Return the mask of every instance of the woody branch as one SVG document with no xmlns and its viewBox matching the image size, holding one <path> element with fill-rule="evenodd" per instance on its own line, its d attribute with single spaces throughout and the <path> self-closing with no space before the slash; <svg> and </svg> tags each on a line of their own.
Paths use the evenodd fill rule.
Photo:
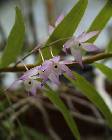
<svg viewBox="0 0 112 140">
<path fill-rule="evenodd" d="M 83 59 L 83 63 L 86 64 L 90 64 L 99 60 L 106 59 L 107 58 L 111 58 L 112 56 L 112 51 L 111 53 L 107 53 L 103 52 L 104 53 L 100 53 L 92 56 L 89 56 Z M 0 73 L 3 72 L 21 72 L 26 70 L 24 66 L 25 65 L 20 65 L 18 66 L 8 67 L 0 68 Z M 34 67 L 38 65 L 35 64 L 28 64 L 26 65 L 28 69 L 29 67 L 29 69 Z M 78 65 L 76 64 L 71 64 L 74 65 Z"/>
</svg>

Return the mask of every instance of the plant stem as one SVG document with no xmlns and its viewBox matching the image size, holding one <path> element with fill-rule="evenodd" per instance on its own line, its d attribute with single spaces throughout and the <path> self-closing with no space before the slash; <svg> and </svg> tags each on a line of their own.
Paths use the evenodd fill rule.
<svg viewBox="0 0 112 140">
<path fill-rule="evenodd" d="M 89 56 L 83 59 L 83 63 L 86 64 L 90 64 L 96 61 L 101 60 L 107 58 L 112 58 L 112 52 L 110 53 L 101 53 L 91 56 Z M 23 66 L 25 65 L 18 65 L 20 66 L 16 66 L 10 67 L 0 68 L 0 73 L 3 72 L 19 72 L 26 71 L 25 67 Z M 38 65 L 34 64 L 29 64 L 27 65 L 26 65 L 28 69 L 32 68 Z M 71 64 L 74 65 L 76 64 Z"/>
</svg>

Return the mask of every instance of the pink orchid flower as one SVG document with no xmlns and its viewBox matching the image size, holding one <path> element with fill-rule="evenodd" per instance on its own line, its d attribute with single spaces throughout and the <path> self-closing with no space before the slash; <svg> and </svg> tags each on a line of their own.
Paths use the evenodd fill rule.
<svg viewBox="0 0 112 140">
<path fill-rule="evenodd" d="M 42 67 L 40 66 L 36 66 L 36 67 L 26 71 L 22 76 L 12 83 L 12 85 L 7 89 L 10 89 L 14 87 L 14 85 L 18 84 L 19 83 L 23 83 L 27 92 L 33 94 L 31 95 L 36 95 L 36 93 L 37 89 L 41 89 L 42 87 L 42 83 L 39 81 L 38 80 L 39 77 L 41 80 L 42 76 L 41 74 L 42 72 Z"/>
<path fill-rule="evenodd" d="M 24 85 L 27 92 L 33 94 L 31 95 L 36 95 L 37 88 L 38 89 L 42 89 L 42 88 L 47 81 L 48 80 L 49 80 L 54 83 L 58 85 L 60 84 L 59 77 L 61 75 L 65 73 L 66 75 L 67 73 L 67 76 L 72 78 L 75 79 L 74 75 L 73 75 L 71 70 L 65 65 L 68 64 L 72 64 L 73 62 L 65 60 L 66 61 L 60 61 L 60 56 L 56 56 L 49 60 L 46 60 L 41 66 L 37 66 L 31 69 L 26 71 L 21 77 L 14 82 L 13 83 L 10 87 L 9 89 L 13 87 L 16 84 L 20 82 L 22 82 Z M 41 82 L 37 80 L 40 79 L 41 81 Z"/>
<path fill-rule="evenodd" d="M 37 91 L 37 90 L 43 88 L 41 86 L 41 82 L 36 80 L 37 79 L 30 78 L 28 79 L 23 81 L 23 83 L 25 87 L 25 89 L 28 93 L 29 96 L 31 92 L 31 95 L 35 96 Z"/>
<path fill-rule="evenodd" d="M 29 78 L 26 78 L 22 80 L 23 79 L 18 79 L 12 83 L 12 84 L 6 91 L 10 89 L 14 88 L 14 86 L 21 83 L 22 84 L 25 86 L 25 90 L 29 93 L 27 94 L 32 93 L 30 94 L 35 96 L 37 91 L 37 89 L 41 89 L 42 87 L 41 82 L 39 81 L 37 81 L 37 79 L 31 77 L 27 77 Z"/>
<path fill-rule="evenodd" d="M 67 64 L 71 64 L 74 62 L 68 61 L 64 60 L 66 61 L 60 61 L 60 56 L 56 56 L 56 57 L 51 58 L 53 59 L 47 60 L 45 61 L 42 66 L 46 68 L 44 72 L 46 76 L 46 78 L 47 76 L 49 80 L 54 83 L 58 85 L 60 84 L 59 77 L 61 75 L 65 73 L 66 74 L 68 75 L 66 76 L 73 78 L 71 79 L 75 79 L 75 78 L 72 73 L 72 71 L 65 65 Z"/>
<path fill-rule="evenodd" d="M 67 53 L 67 49 L 70 49 L 71 53 L 75 58 L 76 61 L 80 63 L 79 64 L 83 67 L 82 60 L 82 53 L 84 49 L 85 51 L 90 52 L 98 51 L 100 50 L 96 47 L 97 46 L 91 43 L 85 42 L 87 41 L 91 38 L 97 35 L 98 35 L 99 31 L 94 31 L 92 32 L 86 33 L 84 32 L 80 35 L 77 37 L 73 37 L 69 40 L 63 45 L 63 51 Z"/>
</svg>

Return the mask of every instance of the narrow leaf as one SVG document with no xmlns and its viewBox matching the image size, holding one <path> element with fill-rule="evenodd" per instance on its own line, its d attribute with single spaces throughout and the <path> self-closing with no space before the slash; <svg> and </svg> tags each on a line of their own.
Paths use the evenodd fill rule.
<svg viewBox="0 0 112 140">
<path fill-rule="evenodd" d="M 69 78 L 68 78 L 76 88 L 78 88 L 90 101 L 94 103 L 93 104 L 97 105 L 96 106 L 102 113 L 106 119 L 109 127 L 112 128 L 112 114 L 108 107 L 100 95 L 96 90 L 93 85 L 88 82 L 85 78 L 78 74 L 79 73 L 74 72 L 74 74 L 77 80 L 73 80 Z"/>
<path fill-rule="evenodd" d="M 8 39 L 7 44 L 3 53 L 1 60 L 1 67 L 3 67 L 7 66 L 16 60 L 18 55 L 20 54 L 23 44 L 25 33 L 25 28 L 23 18 L 20 10 L 16 7 L 16 14 L 15 23 L 9 35 Z"/>
<path fill-rule="evenodd" d="M 110 53 L 108 52 L 112 52 L 112 39 L 111 39 L 107 46 L 106 51 L 106 52 Z"/>
<path fill-rule="evenodd" d="M 51 101 L 55 106 L 56 104 L 56 106 L 59 110 L 63 116 L 66 121 L 74 136 L 77 140 L 80 140 L 80 135 L 76 124 L 70 113 L 63 102 L 62 101 L 59 97 L 57 93 L 50 89 L 50 91 L 49 89 L 45 95 L 51 100 Z"/>
<path fill-rule="evenodd" d="M 99 63 L 95 63 L 94 66 L 100 70 L 109 80 L 112 80 L 112 69 L 108 67 L 103 64 Z"/>
<path fill-rule="evenodd" d="M 105 5 L 100 12 L 96 17 L 92 24 L 91 25 L 88 31 L 88 32 L 91 31 L 97 30 L 102 31 L 105 26 L 109 20 L 112 16 L 112 1 L 111 0 L 107 0 L 106 4 Z M 95 38 L 90 39 L 91 42 L 94 42 L 96 40 L 97 36 L 93 37 Z"/>
<path fill-rule="evenodd" d="M 81 20 L 81 19 L 84 14 L 87 4 L 88 0 L 79 0 L 77 3 L 65 17 L 61 22 L 56 28 L 47 41 L 42 51 L 45 58 L 49 58 L 50 57 L 49 53 L 49 49 L 47 48 L 46 47 L 51 43 L 57 40 L 59 40 L 65 38 L 71 37 L 77 28 L 78 25 Z M 53 52 L 56 54 L 58 54 L 62 48 L 63 45 L 66 40 L 67 42 L 67 39 L 63 40 L 62 42 L 62 40 L 58 42 L 53 45 L 52 44 L 53 50 Z"/>
</svg>

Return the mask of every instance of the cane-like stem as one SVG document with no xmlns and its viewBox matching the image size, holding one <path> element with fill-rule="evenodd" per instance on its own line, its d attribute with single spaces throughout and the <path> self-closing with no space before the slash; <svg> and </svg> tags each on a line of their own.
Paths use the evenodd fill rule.
<svg viewBox="0 0 112 140">
<path fill-rule="evenodd" d="M 91 56 L 88 57 L 83 59 L 83 63 L 86 64 L 90 64 L 99 60 L 102 60 L 108 58 L 112 58 L 112 52 L 110 53 L 101 53 Z M 25 71 L 25 69 L 23 65 L 19 65 L 21 66 L 11 67 L 0 68 L 0 72 L 20 72 Z M 32 64 L 28 64 L 26 65 L 28 69 L 32 68 L 38 65 Z M 73 65 L 75 65 L 74 63 Z"/>
</svg>

